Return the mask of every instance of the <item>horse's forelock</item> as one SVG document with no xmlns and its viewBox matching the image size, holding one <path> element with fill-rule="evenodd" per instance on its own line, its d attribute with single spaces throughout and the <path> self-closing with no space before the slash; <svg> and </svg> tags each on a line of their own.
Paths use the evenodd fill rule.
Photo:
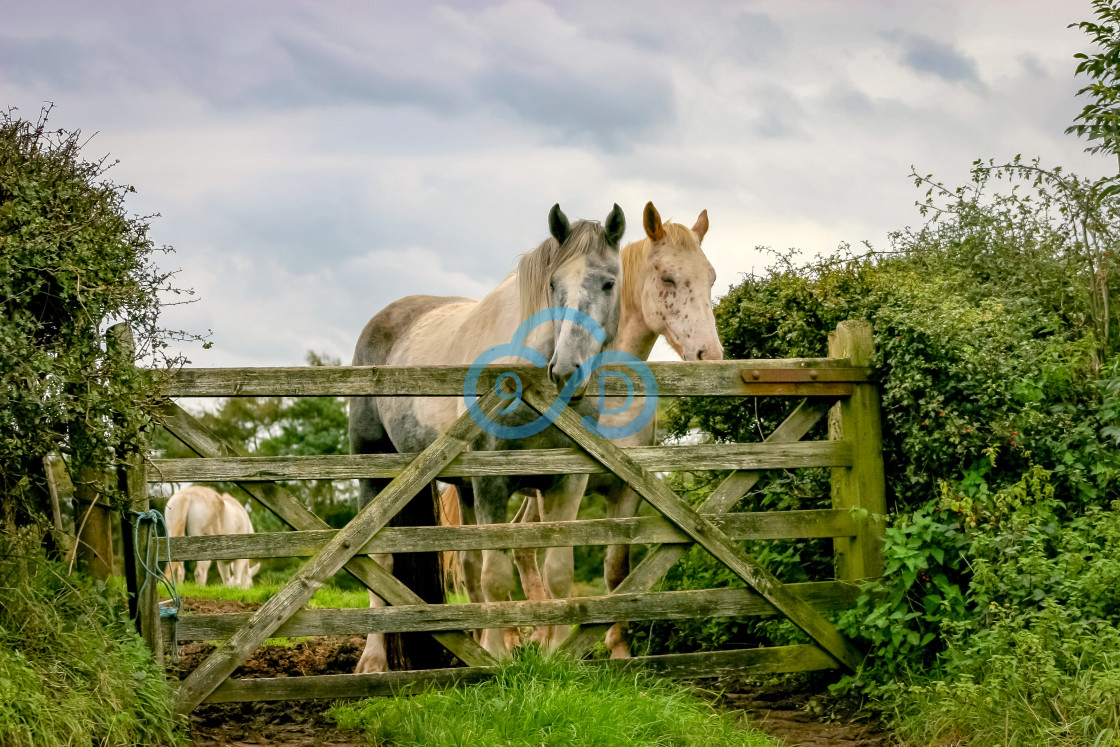
<svg viewBox="0 0 1120 747">
<path fill-rule="evenodd" d="M 518 264 L 518 284 L 521 303 L 521 315 L 522 319 L 548 307 L 550 300 L 549 281 L 554 272 L 574 257 L 587 255 L 607 245 L 604 227 L 598 221 L 582 220 L 572 224 L 570 232 L 563 244 L 558 243 L 555 238 L 549 237 L 535 249 L 522 255 Z"/>
<path fill-rule="evenodd" d="M 696 236 L 692 230 L 678 223 L 664 222 L 663 227 L 667 235 L 667 239 L 664 244 L 676 246 L 682 249 L 693 249 L 697 251 L 701 251 L 701 245 Z"/>
</svg>

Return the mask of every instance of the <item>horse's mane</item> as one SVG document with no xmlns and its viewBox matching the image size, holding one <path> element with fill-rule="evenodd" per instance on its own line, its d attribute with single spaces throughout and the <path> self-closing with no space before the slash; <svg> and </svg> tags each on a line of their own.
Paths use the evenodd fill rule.
<svg viewBox="0 0 1120 747">
<path fill-rule="evenodd" d="M 571 225 L 569 234 L 562 245 L 550 236 L 535 249 L 520 256 L 517 270 L 522 320 L 546 308 L 549 302 L 549 281 L 554 271 L 574 257 L 587 255 L 605 243 L 605 229 L 598 221 L 582 220 Z"/>
</svg>

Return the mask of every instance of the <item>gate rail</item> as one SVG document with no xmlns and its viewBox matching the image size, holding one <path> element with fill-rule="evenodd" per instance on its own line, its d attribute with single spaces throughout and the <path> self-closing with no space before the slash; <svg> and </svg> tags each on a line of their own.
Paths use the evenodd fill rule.
<svg viewBox="0 0 1120 747">
<path fill-rule="evenodd" d="M 203 702 L 354 697 L 394 692 L 405 684 L 473 681 L 487 675 L 495 661 L 463 630 L 518 625 L 576 625 L 560 648 L 574 655 L 585 655 L 614 622 L 724 615 L 785 615 L 815 644 L 646 657 L 599 663 L 608 666 L 644 666 L 674 676 L 713 676 L 730 672 L 785 672 L 857 666 L 863 657 L 821 614 L 853 606 L 859 590 L 853 582 L 882 574 L 881 521 L 885 506 L 878 391 L 871 381 L 872 343 L 870 324 L 844 321 L 829 337 L 829 358 L 649 364 L 661 396 L 771 396 L 805 398 L 764 443 L 622 448 L 584 429 L 576 412 L 565 408 L 554 421 L 580 448 L 499 452 L 466 451 L 480 430 L 467 414 L 419 454 L 264 457 L 243 457 L 170 400 L 162 409 L 160 424 L 203 459 L 149 459 L 145 482 L 233 481 L 296 531 L 164 540 L 174 560 L 292 557 L 311 558 L 255 613 L 232 615 L 182 615 L 176 631 L 179 640 L 225 640 L 179 686 L 177 709 L 185 714 Z M 454 605 L 428 604 L 366 556 L 371 553 L 555 547 L 613 544 L 656 545 L 613 592 L 599 597 Z M 386 527 L 393 515 L 433 478 L 453 476 L 585 473 L 612 472 L 631 485 L 662 516 L 508 525 L 449 527 Z M 165 393 L 168 397 L 291 396 L 461 396 L 467 366 L 447 367 L 345 367 L 185 369 L 176 373 Z M 469 666 L 456 669 L 289 678 L 229 679 L 230 674 L 269 637 L 426 630 Z M 728 513 L 768 468 L 831 467 L 833 508 L 809 511 Z M 276 480 L 392 478 L 392 482 L 342 530 L 333 530 L 280 486 L 263 487 Z M 741 540 L 833 538 L 836 579 L 784 585 L 740 548 Z M 745 581 L 750 588 L 652 592 L 655 585 L 693 543 L 699 544 Z M 303 610 L 316 588 L 342 567 L 391 605 L 379 609 Z M 481 377 L 479 407 L 488 414 L 503 404 L 492 389 L 499 373 L 514 369 L 525 383 L 524 402 L 542 414 L 551 406 L 556 391 L 539 368 L 495 367 Z M 733 470 L 696 510 L 683 501 L 653 474 L 680 470 Z M 800 441 L 825 415 L 828 419 L 828 441 Z M 623 382 L 605 376 L 606 394 L 627 395 Z M 147 486 L 134 479 L 128 489 L 138 496 Z M 643 394 L 640 380 L 635 382 L 635 397 Z"/>
</svg>

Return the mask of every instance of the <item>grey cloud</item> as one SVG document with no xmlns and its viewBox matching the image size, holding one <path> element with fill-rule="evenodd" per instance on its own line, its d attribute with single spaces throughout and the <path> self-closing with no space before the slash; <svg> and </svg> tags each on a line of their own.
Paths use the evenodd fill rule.
<svg viewBox="0 0 1120 747">
<path fill-rule="evenodd" d="M 748 64 L 755 64 L 773 59 L 777 53 L 786 47 L 786 37 L 780 26 L 771 17 L 760 13 L 742 13 L 733 23 L 733 32 L 728 45 L 728 50 L 733 58 Z"/>
<path fill-rule="evenodd" d="M 753 101 L 757 113 L 751 123 L 753 131 L 764 138 L 791 138 L 805 136 L 805 121 L 808 113 L 798 98 L 785 89 L 777 86 L 766 86 L 754 94 Z"/>
<path fill-rule="evenodd" d="M 460 10 L 453 20 L 435 13 L 422 19 L 384 14 L 347 24 L 346 19 L 283 14 L 254 25 L 253 19 L 231 17 L 222 25 L 209 18 L 180 18 L 178 34 L 164 25 L 140 35 L 127 23 L 117 36 L 105 36 L 94 42 L 81 41 L 78 30 L 46 38 L 8 38 L 0 47 L 0 70 L 21 85 L 73 91 L 109 83 L 119 90 L 161 91 L 175 86 L 220 109 L 240 111 L 313 110 L 322 106 L 413 107 L 441 116 L 513 116 L 533 126 L 537 137 L 553 143 L 588 145 L 611 150 L 625 149 L 637 138 L 648 137 L 676 121 L 676 106 L 670 78 L 639 49 L 619 47 L 616 37 L 590 34 L 555 21 L 557 28 L 533 28 L 534 34 L 518 35 L 483 11 Z M 381 24 L 373 34 L 368 31 L 374 22 Z"/>
<path fill-rule="evenodd" d="M 154 84 L 159 77 L 150 65 L 145 64 L 135 55 L 113 48 L 56 35 L 48 37 L 25 39 L 0 36 L 0 69 L 14 83 L 39 88 L 59 89 L 68 92 L 94 87 L 102 89 L 108 84 L 137 83 Z"/>
<path fill-rule="evenodd" d="M 279 64 L 246 86 L 242 103 L 265 108 L 308 108 L 327 104 L 352 103 L 382 105 L 415 105 L 443 115 L 460 110 L 469 101 L 468 94 L 458 83 L 456 71 L 415 61 L 393 64 L 391 55 L 377 49 L 356 50 L 334 38 L 286 30 L 276 34 L 272 41 Z"/>
<path fill-rule="evenodd" d="M 628 150 L 638 135 L 670 125 L 675 118 L 675 100 L 669 83 L 656 77 L 626 75 L 609 70 L 597 78 L 572 79 L 563 69 L 514 65 L 493 67 L 478 83 L 479 94 L 500 101 L 522 118 L 531 121 L 554 135 L 555 140 L 562 143 L 591 144 L 609 150 Z"/>
<path fill-rule="evenodd" d="M 283 78 L 272 76 L 247 91 L 250 99 L 261 104 L 306 106 L 333 101 L 359 102 L 385 106 L 414 106 L 443 116 L 493 108 L 495 104 L 545 131 L 554 142 L 589 144 L 612 150 L 626 147 L 631 138 L 654 131 L 676 120 L 675 103 L 671 81 L 635 55 L 621 54 L 610 42 L 581 38 L 579 48 L 566 50 L 561 46 L 540 47 L 499 34 L 470 42 L 475 64 L 468 66 L 434 56 L 418 46 L 401 58 L 398 51 L 349 45 L 335 37 L 286 33 L 276 38 L 288 62 Z M 455 30 L 434 28 L 433 36 L 460 43 Z"/>
<path fill-rule="evenodd" d="M 933 75 L 951 83 L 960 82 L 980 84 L 976 63 L 955 50 L 952 46 L 923 35 L 896 31 L 883 33 L 884 38 L 897 44 L 900 48 L 902 64 L 918 72 Z"/>
<path fill-rule="evenodd" d="M 1037 56 L 1033 54 L 1023 54 L 1018 59 L 1021 68 L 1026 75 L 1032 78 L 1043 79 L 1049 78 L 1050 74 Z"/>
</svg>

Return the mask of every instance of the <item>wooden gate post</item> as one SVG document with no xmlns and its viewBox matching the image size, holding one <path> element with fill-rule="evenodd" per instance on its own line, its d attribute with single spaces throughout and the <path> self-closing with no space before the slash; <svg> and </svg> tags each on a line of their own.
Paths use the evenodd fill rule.
<svg viewBox="0 0 1120 747">
<path fill-rule="evenodd" d="M 138 558 L 148 559 L 158 572 L 158 560 L 153 549 L 149 552 L 148 529 L 142 521 L 137 528 L 137 517 L 129 511 L 146 512 L 150 507 L 144 457 L 142 450 L 124 456 L 117 475 L 118 487 L 126 497 L 128 506 L 121 515 L 122 542 L 130 610 L 138 630 L 158 662 L 163 660 L 163 652 L 157 578 L 148 578 L 142 563 L 138 562 Z M 125 322 L 110 327 L 107 343 L 114 353 L 125 357 L 132 362 L 135 358 L 135 345 L 132 331 Z"/>
<path fill-rule="evenodd" d="M 881 576 L 884 566 L 882 546 L 883 524 L 886 508 L 879 391 L 873 382 L 854 383 L 852 396 L 842 399 L 834 406 L 829 418 L 829 440 L 843 439 L 850 443 L 853 457 L 852 467 L 833 467 L 831 478 L 833 507 L 851 509 L 856 514 L 858 533 L 855 537 L 833 539 L 837 579 L 852 581 Z M 830 358 L 847 358 L 853 366 L 871 366 L 874 358 L 874 344 L 871 324 L 866 321 L 842 321 L 828 337 Z"/>
</svg>

